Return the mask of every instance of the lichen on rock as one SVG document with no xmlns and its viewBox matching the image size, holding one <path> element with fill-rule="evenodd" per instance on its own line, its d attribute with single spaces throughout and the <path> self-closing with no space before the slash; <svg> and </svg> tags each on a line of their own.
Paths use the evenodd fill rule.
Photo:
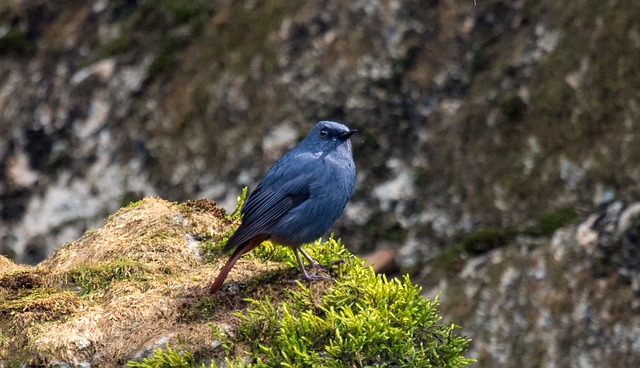
<svg viewBox="0 0 640 368">
<path fill-rule="evenodd" d="M 460 257 L 460 252 L 447 254 L 447 259 L 431 263 L 417 280 L 431 290 L 443 290 L 440 299 L 450 318 L 464 326 L 463 331 L 474 340 L 469 353 L 484 367 L 559 366 L 589 367 L 594 366 L 631 367 L 640 365 L 640 246 L 640 203 L 629 203 L 625 201 L 612 201 L 585 219 L 579 224 L 570 223 L 558 228 L 550 237 L 547 232 L 549 225 L 559 220 L 556 216 L 572 218 L 571 214 L 564 211 L 551 217 L 545 216 L 537 226 L 532 227 L 533 235 L 520 235 L 511 238 L 502 246 L 474 256 Z"/>
</svg>

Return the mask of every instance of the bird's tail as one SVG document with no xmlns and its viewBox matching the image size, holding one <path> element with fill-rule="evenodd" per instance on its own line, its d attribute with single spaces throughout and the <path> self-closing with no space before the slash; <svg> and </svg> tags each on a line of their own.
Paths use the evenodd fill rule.
<svg viewBox="0 0 640 368">
<path fill-rule="evenodd" d="M 240 246 L 237 247 L 228 260 L 224 265 L 220 271 L 220 272 L 209 289 L 209 293 L 212 294 L 216 293 L 220 288 L 227 277 L 230 271 L 240 257 L 254 248 L 268 237 L 256 236 Z"/>
<path fill-rule="evenodd" d="M 214 294 L 219 290 L 227 276 L 230 271 L 239 258 L 241 257 L 243 253 L 241 248 L 237 248 L 225 264 L 216 278 L 214 282 L 211 286 L 209 290 L 210 294 Z"/>
</svg>

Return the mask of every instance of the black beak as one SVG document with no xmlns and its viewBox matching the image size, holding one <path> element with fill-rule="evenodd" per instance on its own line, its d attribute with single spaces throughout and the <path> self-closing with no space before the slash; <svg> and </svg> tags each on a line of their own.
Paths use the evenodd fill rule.
<svg viewBox="0 0 640 368">
<path fill-rule="evenodd" d="M 345 140 L 351 137 L 353 134 L 357 132 L 357 129 L 353 129 L 346 132 L 341 133 L 340 136 L 342 138 Z"/>
</svg>

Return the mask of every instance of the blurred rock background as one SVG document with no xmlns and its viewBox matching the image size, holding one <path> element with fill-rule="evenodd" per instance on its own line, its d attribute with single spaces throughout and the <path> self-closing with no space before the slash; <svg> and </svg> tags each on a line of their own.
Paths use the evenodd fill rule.
<svg viewBox="0 0 640 368">
<path fill-rule="evenodd" d="M 442 309 L 474 340 L 473 353 L 485 367 L 626 366 L 640 363 L 639 272 L 635 212 L 629 211 L 640 192 L 640 5 L 634 0 L 484 1 L 416 1 L 130 0 L 4 0 L 0 5 L 0 251 L 21 262 L 36 264 L 60 244 L 75 239 L 123 205 L 147 195 L 172 200 L 207 197 L 231 210 L 243 186 L 253 187 L 268 167 L 318 120 L 337 120 L 360 130 L 353 143 L 359 174 L 355 196 L 334 230 L 353 251 L 360 254 L 383 248 L 397 249 L 400 272 L 411 272 L 430 295 L 442 289 Z M 601 213 L 618 214 L 604 227 Z"/>
</svg>

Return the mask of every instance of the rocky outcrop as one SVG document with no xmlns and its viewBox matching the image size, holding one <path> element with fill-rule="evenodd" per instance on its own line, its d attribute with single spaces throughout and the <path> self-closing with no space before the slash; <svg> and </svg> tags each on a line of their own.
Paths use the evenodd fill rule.
<svg viewBox="0 0 640 368">
<path fill-rule="evenodd" d="M 481 367 L 632 367 L 640 364 L 640 203 L 629 204 L 621 201 L 615 201 L 603 207 L 580 224 L 558 230 L 551 240 L 536 239 L 522 237 L 505 247 L 468 260 L 459 273 L 442 275 L 442 269 L 427 268 L 423 274 L 425 282 L 431 285 L 431 293 L 442 290 L 442 307 L 451 318 L 464 326 L 464 332 L 473 340 L 471 355 L 477 359 Z"/>
</svg>

